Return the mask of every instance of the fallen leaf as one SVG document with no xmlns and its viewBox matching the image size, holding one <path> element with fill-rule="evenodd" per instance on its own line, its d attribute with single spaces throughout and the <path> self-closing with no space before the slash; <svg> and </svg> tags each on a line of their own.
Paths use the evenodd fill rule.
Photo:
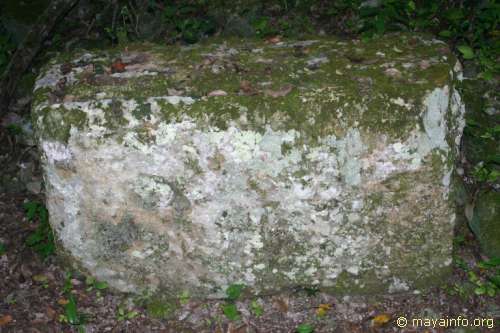
<svg viewBox="0 0 500 333">
<path fill-rule="evenodd" d="M 111 73 L 120 73 L 125 71 L 126 65 L 123 63 L 121 58 L 116 58 L 111 65 Z"/>
<path fill-rule="evenodd" d="M 276 44 L 280 42 L 281 42 L 281 38 L 279 35 L 277 36 L 270 37 L 266 39 L 267 42 L 272 44 Z"/>
<path fill-rule="evenodd" d="M 245 324 L 242 324 L 238 326 L 232 323 L 229 323 L 227 329 L 226 333 L 243 333 L 247 332 L 247 327 L 249 327 Z"/>
<path fill-rule="evenodd" d="M 320 304 L 316 310 L 316 314 L 320 317 L 326 315 L 327 311 L 331 309 L 331 304 Z"/>
<path fill-rule="evenodd" d="M 211 57 L 203 59 L 202 65 L 204 66 L 208 66 L 213 64 L 216 60 L 216 58 Z"/>
<path fill-rule="evenodd" d="M 63 102 L 65 103 L 69 103 L 74 101 L 75 100 L 75 96 L 73 95 L 65 95 L 63 98 Z"/>
<path fill-rule="evenodd" d="M 70 63 L 65 63 L 60 66 L 60 70 L 63 75 L 65 75 L 71 72 L 72 68 L 72 64 Z"/>
<path fill-rule="evenodd" d="M 4 326 L 11 322 L 13 319 L 11 315 L 5 315 L 1 317 L 0 318 L 0 326 Z"/>
<path fill-rule="evenodd" d="M 384 72 L 386 75 L 397 79 L 402 78 L 402 74 L 401 73 L 398 69 L 394 68 L 389 68 L 384 71 Z"/>
<path fill-rule="evenodd" d="M 56 302 L 60 305 L 65 305 L 69 303 L 69 301 L 67 299 L 61 298 Z"/>
<path fill-rule="evenodd" d="M 208 97 L 225 96 L 229 95 L 228 94 L 228 93 L 222 90 L 215 90 L 208 93 Z"/>
<path fill-rule="evenodd" d="M 41 274 L 37 274 L 32 277 L 34 281 L 42 283 L 44 283 L 48 281 L 48 279 L 45 275 Z"/>
<path fill-rule="evenodd" d="M 46 311 L 47 315 L 50 320 L 54 320 L 56 318 L 57 314 L 57 313 L 52 307 L 48 306 L 47 305 Z"/>
<path fill-rule="evenodd" d="M 240 82 L 240 92 L 244 95 L 253 95 L 257 94 L 257 93 L 256 89 L 254 89 L 250 81 L 244 80 Z"/>
<path fill-rule="evenodd" d="M 385 314 L 380 314 L 376 316 L 372 319 L 372 325 L 375 326 L 381 326 L 387 324 L 391 319 L 390 315 L 383 313 Z"/>
<path fill-rule="evenodd" d="M 266 95 L 274 98 L 286 96 L 287 95 L 292 91 L 293 87 L 293 86 L 289 84 L 282 87 L 280 89 L 275 91 L 268 89 L 265 90 L 264 93 Z"/>
<path fill-rule="evenodd" d="M 275 308 L 284 313 L 287 313 L 289 308 L 289 301 L 288 297 L 276 297 L 274 300 L 274 304 Z"/>
</svg>

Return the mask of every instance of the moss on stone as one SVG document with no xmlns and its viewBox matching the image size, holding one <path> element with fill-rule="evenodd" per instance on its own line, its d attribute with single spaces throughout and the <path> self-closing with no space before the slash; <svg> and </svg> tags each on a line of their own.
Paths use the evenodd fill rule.
<svg viewBox="0 0 500 333">
<path fill-rule="evenodd" d="M 248 119 L 248 129 L 262 132 L 266 125 L 278 126 L 275 120 L 280 119 L 279 125 L 283 131 L 293 129 L 303 134 L 300 140 L 315 143 L 318 138 L 329 134 L 342 135 L 346 129 L 355 126 L 367 132 L 384 132 L 395 138 L 403 138 L 412 128 L 421 111 L 417 106 L 422 98 L 430 89 L 448 84 L 450 80 L 449 70 L 453 57 L 447 53 L 448 61 L 435 60 L 433 64 L 424 70 L 418 69 L 418 60 L 438 59 L 443 44 L 424 44 L 420 37 L 407 34 L 397 34 L 377 38 L 368 43 L 345 42 L 330 38 L 315 38 L 317 42 L 305 47 L 305 53 L 297 57 L 292 46 L 273 46 L 257 40 L 209 40 L 197 46 L 178 49 L 149 44 L 133 46 L 129 51 L 147 52 L 167 69 L 165 73 L 127 78 L 122 78 L 98 75 L 91 81 L 83 80 L 67 87 L 67 94 L 74 96 L 75 100 L 88 100 L 103 92 L 110 98 L 136 100 L 140 106 L 132 113 L 140 120 L 147 121 L 151 114 L 150 106 L 143 99 L 154 96 L 165 96 L 169 88 L 183 89 L 191 96 L 199 99 L 194 104 L 182 107 L 161 103 L 161 112 L 166 121 L 177 119 L 183 114 L 223 130 L 227 128 L 230 121 L 237 121 L 244 111 Z M 395 78 L 383 73 L 392 60 L 396 60 L 394 65 L 402 72 L 402 78 Z M 114 56 L 119 55 L 120 49 L 104 51 L 104 59 L 94 58 L 93 62 L 100 61 L 110 65 Z M 278 91 L 289 84 L 294 87 L 285 97 L 270 97 L 266 91 Z M 248 96 L 240 91 L 241 81 L 248 81 L 257 94 Z M 323 57 L 329 59 L 315 68 L 309 69 L 308 60 Z M 226 91 L 228 96 L 201 98 L 216 89 Z M 392 104 L 390 100 L 402 97 L 411 107 L 407 108 Z M 107 119 L 109 126 L 115 127 L 121 123 Z M 400 66 L 406 62 L 414 66 L 406 69 Z M 398 45 L 400 52 L 392 51 L 394 45 Z M 40 103 L 44 99 L 36 99 L 35 105 Z M 380 51 L 386 53 L 384 57 L 379 56 Z"/>
</svg>

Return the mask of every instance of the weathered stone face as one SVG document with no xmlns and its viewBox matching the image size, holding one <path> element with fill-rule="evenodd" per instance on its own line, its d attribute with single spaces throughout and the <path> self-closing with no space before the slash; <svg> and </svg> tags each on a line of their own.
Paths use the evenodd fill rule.
<svg viewBox="0 0 500 333">
<path fill-rule="evenodd" d="M 48 206 L 52 225 L 63 248 L 86 270 L 120 290 L 134 292 L 150 288 L 173 296 L 186 290 L 197 297 L 218 296 L 230 283 L 244 283 L 256 292 L 272 292 L 300 285 L 316 285 L 333 291 L 354 293 L 406 291 L 439 283 L 438 277 L 446 275 L 450 266 L 454 215 L 451 174 L 463 126 L 463 106 L 453 84 L 460 76 L 458 65 L 443 43 L 420 36 L 394 35 L 367 42 L 324 39 L 267 44 L 259 41 L 210 41 L 203 45 L 184 47 L 140 45 L 121 52 L 117 50 L 75 55 L 69 63 L 57 58 L 50 63 L 37 81 L 33 115 L 43 153 Z"/>
</svg>

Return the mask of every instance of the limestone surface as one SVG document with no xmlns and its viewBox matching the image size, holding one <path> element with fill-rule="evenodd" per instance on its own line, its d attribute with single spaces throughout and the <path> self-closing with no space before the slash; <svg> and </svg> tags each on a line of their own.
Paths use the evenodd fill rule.
<svg viewBox="0 0 500 333">
<path fill-rule="evenodd" d="M 270 293 L 303 286 L 314 286 L 338 293 L 373 293 L 410 291 L 440 283 L 450 270 L 455 209 L 453 203 L 453 168 L 463 128 L 463 104 L 454 86 L 461 78 L 460 65 L 443 42 L 425 36 L 397 34 L 366 41 L 317 37 L 306 40 L 211 40 L 192 46 L 131 45 L 124 49 L 87 51 L 56 57 L 44 69 L 36 82 L 33 115 L 43 160 L 48 210 L 60 249 L 72 262 L 120 291 L 139 293 L 147 290 L 175 296 L 186 292 L 195 297 L 220 297 L 231 283 L 244 283 L 253 293 Z"/>
</svg>

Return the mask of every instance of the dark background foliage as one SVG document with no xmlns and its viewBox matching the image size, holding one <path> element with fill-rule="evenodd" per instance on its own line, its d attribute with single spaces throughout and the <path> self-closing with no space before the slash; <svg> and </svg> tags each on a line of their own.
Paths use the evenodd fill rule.
<svg viewBox="0 0 500 333">
<path fill-rule="evenodd" d="M 393 31 L 410 31 L 429 32 L 447 41 L 458 50 L 465 60 L 474 60 L 485 78 L 490 79 L 500 71 L 498 59 L 500 45 L 498 25 L 500 14 L 500 5 L 494 0 L 435 1 L 431 0 L 334 0 L 245 0 L 187 0 L 182 1 L 152 0 L 82 0 L 53 36 L 50 44 L 57 48 L 69 48 L 84 44 L 123 43 L 139 40 L 153 40 L 171 43 L 176 42 L 193 43 L 207 36 L 218 34 L 265 37 L 276 35 L 291 37 L 320 32 L 367 38 Z M 27 0 L 22 1 L 4 1 L 0 6 L 0 70 L 4 67 L 12 51 L 49 1 L 45 0 Z"/>
</svg>

